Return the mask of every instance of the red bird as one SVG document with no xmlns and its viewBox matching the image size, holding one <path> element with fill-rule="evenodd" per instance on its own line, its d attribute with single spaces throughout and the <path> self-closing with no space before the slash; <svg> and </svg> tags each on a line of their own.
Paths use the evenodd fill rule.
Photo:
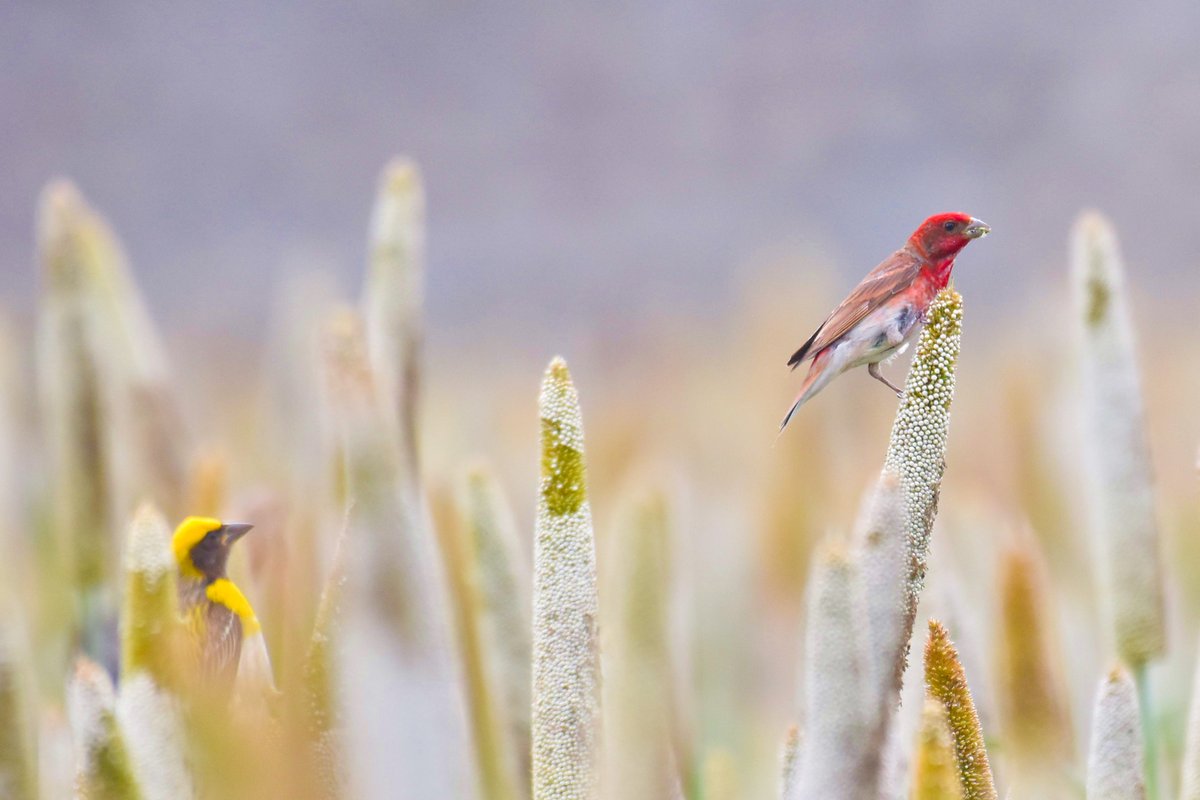
<svg viewBox="0 0 1200 800">
<path fill-rule="evenodd" d="M 787 362 L 793 369 L 811 357 L 812 363 L 795 402 L 781 423 L 780 430 L 786 427 L 796 410 L 842 372 L 866 364 L 870 375 L 901 395 L 901 391 L 880 373 L 878 364 L 903 352 L 920 331 L 932 300 L 948 284 L 957 254 L 972 240 L 987 235 L 991 228 L 981 221 L 962 213 L 947 213 L 929 217 L 909 238 L 906 244 L 873 269 Z"/>
</svg>

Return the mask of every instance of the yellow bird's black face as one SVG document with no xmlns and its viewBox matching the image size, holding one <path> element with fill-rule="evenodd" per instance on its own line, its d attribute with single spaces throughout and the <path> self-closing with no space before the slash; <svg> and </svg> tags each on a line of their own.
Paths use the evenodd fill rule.
<svg viewBox="0 0 1200 800">
<path fill-rule="evenodd" d="M 209 533 L 191 549 L 189 555 L 194 566 L 205 578 L 209 583 L 225 576 L 228 557 L 232 544 L 246 534 L 253 526 L 243 523 L 228 523 Z"/>
<path fill-rule="evenodd" d="M 212 518 L 189 517 L 179 527 L 174 535 L 173 548 L 180 571 L 184 576 L 210 583 L 225 577 L 228 558 L 232 545 L 254 527 L 247 523 L 224 523 Z"/>
</svg>

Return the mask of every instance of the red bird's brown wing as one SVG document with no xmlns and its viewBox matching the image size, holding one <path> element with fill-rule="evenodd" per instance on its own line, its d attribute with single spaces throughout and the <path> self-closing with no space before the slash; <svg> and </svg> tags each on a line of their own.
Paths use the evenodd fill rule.
<svg viewBox="0 0 1200 800">
<path fill-rule="evenodd" d="M 923 263 L 917 255 L 901 248 L 873 269 L 837 307 L 809 339 L 789 358 L 788 365 L 793 368 L 835 342 L 869 314 L 912 283 L 919 273 Z"/>
</svg>

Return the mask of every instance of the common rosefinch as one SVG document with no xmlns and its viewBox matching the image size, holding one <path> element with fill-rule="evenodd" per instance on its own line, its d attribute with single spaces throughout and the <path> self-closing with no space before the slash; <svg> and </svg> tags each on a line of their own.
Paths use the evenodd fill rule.
<svg viewBox="0 0 1200 800">
<path fill-rule="evenodd" d="M 903 352 L 920 331 L 932 300 L 948 283 L 957 255 L 969 242 L 990 232 L 990 227 L 981 221 L 962 213 L 947 213 L 929 217 L 909 238 L 906 244 L 872 270 L 787 362 L 793 369 L 811 357 L 812 364 L 795 401 L 779 427 L 782 432 L 798 408 L 844 371 L 866 364 L 870 375 L 901 395 L 901 391 L 879 372 L 879 363 Z"/>
</svg>

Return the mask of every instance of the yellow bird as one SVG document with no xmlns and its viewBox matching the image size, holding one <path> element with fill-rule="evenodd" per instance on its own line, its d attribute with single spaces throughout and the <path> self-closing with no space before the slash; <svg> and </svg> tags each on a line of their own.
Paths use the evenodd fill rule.
<svg viewBox="0 0 1200 800">
<path fill-rule="evenodd" d="M 231 546 L 254 527 L 246 523 L 225 523 L 209 517 L 187 517 L 175 530 L 172 545 L 179 572 L 179 597 L 184 619 L 199 648 L 201 674 L 223 695 L 234 689 L 268 694 L 275 689 L 270 662 L 259 621 L 250 603 L 236 584 L 227 577 L 226 568 Z"/>
</svg>

